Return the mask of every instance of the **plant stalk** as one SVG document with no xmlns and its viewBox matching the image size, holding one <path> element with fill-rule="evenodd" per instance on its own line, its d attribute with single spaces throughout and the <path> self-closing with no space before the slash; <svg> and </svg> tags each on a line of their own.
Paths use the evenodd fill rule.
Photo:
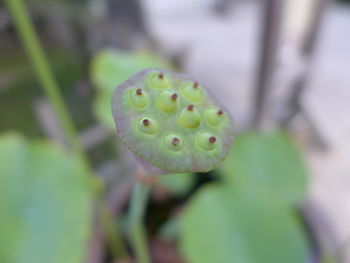
<svg viewBox="0 0 350 263">
<path fill-rule="evenodd" d="M 143 222 L 145 214 L 146 205 L 148 200 L 150 190 L 150 186 L 142 182 L 136 181 L 133 191 L 129 211 L 129 224 L 130 237 L 133 249 L 138 263 L 151 263 L 150 255 L 149 255 L 147 243 L 146 233 Z"/>
<path fill-rule="evenodd" d="M 94 189 L 100 189 L 101 183 L 94 175 L 94 172 L 84 151 L 80 144 L 74 124 L 63 100 L 49 64 L 34 28 L 25 6 L 21 0 L 6 0 L 7 6 L 11 14 L 19 35 L 40 83 L 50 102 L 66 137 L 70 147 L 81 159 L 87 172 L 91 176 Z M 126 257 L 127 253 L 116 231 L 118 229 L 110 212 L 105 200 L 102 198 L 97 198 L 100 200 L 101 210 L 102 224 L 109 236 L 110 245 L 114 247 L 112 250 L 119 253 L 120 257 Z M 101 194 L 99 190 L 95 191 L 98 196 Z"/>
</svg>

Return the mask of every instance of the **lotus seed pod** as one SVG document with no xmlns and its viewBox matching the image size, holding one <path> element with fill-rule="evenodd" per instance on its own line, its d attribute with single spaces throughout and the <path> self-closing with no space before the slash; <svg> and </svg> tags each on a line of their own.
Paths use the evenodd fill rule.
<svg viewBox="0 0 350 263">
<path fill-rule="evenodd" d="M 199 82 L 185 75 L 158 69 L 148 69 L 138 73 L 118 86 L 114 92 L 112 103 L 113 114 L 119 136 L 122 142 L 133 152 L 144 167 L 151 172 L 175 173 L 196 172 L 206 172 L 217 168 L 222 160 L 226 157 L 231 147 L 233 139 L 233 121 L 229 114 L 209 93 Z"/>
</svg>

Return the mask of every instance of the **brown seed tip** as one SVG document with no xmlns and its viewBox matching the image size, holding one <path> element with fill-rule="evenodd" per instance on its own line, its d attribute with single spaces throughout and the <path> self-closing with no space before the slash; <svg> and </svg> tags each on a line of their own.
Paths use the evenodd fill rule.
<svg viewBox="0 0 350 263">
<path fill-rule="evenodd" d="M 194 89 L 198 88 L 199 84 L 198 81 L 194 81 L 193 86 Z"/>
<path fill-rule="evenodd" d="M 143 125 L 146 126 L 147 126 L 151 123 L 150 122 L 148 119 L 144 119 L 143 121 Z"/>
<path fill-rule="evenodd" d="M 171 95 L 171 99 L 175 101 L 176 101 L 178 97 L 179 96 L 175 93 Z"/>
<path fill-rule="evenodd" d="M 212 136 L 209 138 L 209 143 L 214 144 L 216 141 L 216 137 Z"/>
<path fill-rule="evenodd" d="M 223 112 L 224 111 L 220 110 L 217 112 L 217 116 L 218 114 L 219 116 L 223 114 Z"/>
<path fill-rule="evenodd" d="M 179 138 L 174 137 L 172 140 L 172 144 L 174 145 L 178 145 L 180 142 Z"/>
<path fill-rule="evenodd" d="M 159 73 L 158 76 L 159 79 L 163 79 L 164 78 L 164 74 L 163 73 Z"/>
<path fill-rule="evenodd" d="M 142 95 L 142 90 L 139 88 L 137 88 L 136 91 L 136 95 Z"/>
<path fill-rule="evenodd" d="M 193 111 L 194 107 L 195 106 L 191 104 L 190 105 L 189 104 L 187 108 L 189 111 Z"/>
</svg>

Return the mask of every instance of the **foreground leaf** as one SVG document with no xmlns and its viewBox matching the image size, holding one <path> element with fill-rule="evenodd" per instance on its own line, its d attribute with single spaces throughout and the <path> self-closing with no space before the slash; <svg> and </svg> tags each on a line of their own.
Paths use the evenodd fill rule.
<svg viewBox="0 0 350 263">
<path fill-rule="evenodd" d="M 53 145 L 46 143 L 31 143 L 16 135 L 5 135 L 0 138 L 0 255 L 0 262 L 7 263 L 37 263 L 41 262 L 50 263 L 60 263 L 64 262 L 75 263 L 82 262 L 85 252 L 86 241 L 89 235 L 91 194 L 88 178 L 78 158 L 67 153 Z"/>
<path fill-rule="evenodd" d="M 217 186 L 210 186 L 201 190 L 186 207 L 181 222 L 181 232 L 180 245 L 185 259 L 190 263 L 269 263 L 273 262 L 284 263 L 302 263 L 306 262 L 308 246 L 299 224 L 293 214 L 283 205 L 265 194 L 254 189 L 249 190 L 245 187 L 238 187 L 233 190 L 231 187 Z"/>
<path fill-rule="evenodd" d="M 284 200 L 291 204 L 299 204 L 304 198 L 306 190 L 307 176 L 306 169 L 299 153 L 290 139 L 283 132 L 278 132 L 268 135 L 251 132 L 238 136 L 236 140 L 229 156 L 222 166 L 222 171 L 225 179 L 229 184 L 234 185 L 237 181 L 246 181 L 248 185 L 253 184 L 264 187 Z"/>
</svg>

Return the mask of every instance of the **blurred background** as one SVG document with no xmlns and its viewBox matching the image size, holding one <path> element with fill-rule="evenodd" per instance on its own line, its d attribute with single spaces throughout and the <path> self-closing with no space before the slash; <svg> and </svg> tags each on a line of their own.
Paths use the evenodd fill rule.
<svg viewBox="0 0 350 263">
<path fill-rule="evenodd" d="M 38 36 L 42 48 L 78 133 L 79 140 L 94 171 L 106 181 L 108 186 L 105 195 L 116 218 L 120 218 L 122 233 L 125 213 L 136 167 L 130 156 L 117 140 L 110 105 L 111 96 L 115 86 L 141 69 L 153 66 L 188 73 L 203 83 L 231 113 L 235 121 L 237 134 L 242 134 L 243 138 L 237 140 L 237 149 L 244 147 L 247 131 L 256 130 L 255 139 L 280 129 L 298 150 L 307 174 L 297 182 L 293 181 L 295 167 L 293 165 L 294 155 L 278 162 L 283 150 L 279 148 L 272 155 L 271 173 L 277 169 L 284 175 L 268 176 L 263 181 L 272 180 L 270 192 L 304 192 L 299 201 L 290 206 L 296 211 L 308 244 L 306 262 L 350 262 L 346 257 L 348 240 L 350 236 L 350 117 L 350 1 L 306 0 L 112 0 L 23 0 Z M 272 262 L 284 263 L 283 256 L 303 250 L 291 245 L 291 249 L 274 247 L 282 240 L 277 238 L 269 248 L 265 239 L 253 244 L 246 240 L 233 247 L 242 253 L 241 259 L 231 258 L 231 251 L 222 251 L 210 242 L 196 246 L 196 239 L 206 240 L 208 236 L 190 233 L 195 227 L 188 222 L 206 217 L 198 211 L 210 209 L 203 196 L 203 208 L 199 196 L 192 202 L 192 197 L 202 185 L 223 181 L 219 171 L 207 174 L 165 180 L 153 189 L 146 220 L 150 235 L 150 245 L 154 262 L 185 262 L 252 263 L 271 262 L 248 256 L 252 248 L 254 255 L 265 255 L 277 250 L 288 251 Z M 22 136 L 30 144 L 32 140 L 46 140 L 65 147 L 70 143 L 49 100 L 42 89 L 33 61 L 19 31 L 9 7 L 12 1 L 0 1 L 0 134 L 4 145 L 15 136 Z M 110 252 L 105 247 L 103 235 L 94 222 L 89 239 L 88 249 L 83 258 L 72 262 L 112 262 Z M 275 144 L 258 145 L 249 145 L 253 156 L 261 145 L 259 161 L 263 162 Z M 230 255 L 226 257 L 208 257 L 211 261 L 204 261 L 196 254 L 207 249 Z M 191 202 L 180 233 L 175 219 L 187 202 Z M 5 161 L 8 150 L 0 150 L 1 175 L 5 183 Z M 227 225 L 231 232 L 241 231 L 240 227 Z M 16 153 L 13 162 L 15 166 L 22 166 Z M 285 179 L 282 186 L 277 183 L 279 176 Z M 4 259 L 3 263 L 24 262 Z M 189 210 L 196 205 L 198 215 Z M 230 167 L 226 167 L 222 173 L 230 173 Z"/>
</svg>

